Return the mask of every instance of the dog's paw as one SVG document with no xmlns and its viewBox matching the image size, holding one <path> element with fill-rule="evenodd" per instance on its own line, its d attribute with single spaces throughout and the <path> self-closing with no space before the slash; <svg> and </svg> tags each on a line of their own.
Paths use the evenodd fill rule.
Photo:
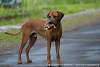
<svg viewBox="0 0 100 67">
<path fill-rule="evenodd" d="M 48 64 L 47 67 L 52 67 L 52 65 L 50 64 Z"/>
<path fill-rule="evenodd" d="M 18 64 L 22 64 L 22 62 L 17 62 Z"/>
<path fill-rule="evenodd" d="M 32 63 L 32 60 L 28 60 L 30 61 L 27 61 L 27 64 Z"/>
</svg>

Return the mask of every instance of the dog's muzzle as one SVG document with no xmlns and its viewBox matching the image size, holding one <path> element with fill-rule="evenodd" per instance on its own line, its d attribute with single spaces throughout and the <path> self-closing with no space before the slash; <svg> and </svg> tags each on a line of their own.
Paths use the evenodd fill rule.
<svg viewBox="0 0 100 67">
<path fill-rule="evenodd" d="M 56 27 L 52 22 L 48 22 L 44 24 L 43 23 L 43 27 L 45 31 L 50 30 L 48 29 L 56 28 Z"/>
</svg>

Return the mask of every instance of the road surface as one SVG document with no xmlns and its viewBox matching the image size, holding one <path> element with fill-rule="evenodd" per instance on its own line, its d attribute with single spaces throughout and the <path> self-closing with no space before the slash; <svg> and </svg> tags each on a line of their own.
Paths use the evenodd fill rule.
<svg viewBox="0 0 100 67">
<path fill-rule="evenodd" d="M 80 64 L 80 66 L 78 67 L 81 67 L 81 63 L 82 64 L 86 65 L 85 64 L 90 67 L 94 66 L 95 67 L 99 67 L 100 59 L 100 23 L 97 23 L 97 24 L 90 26 L 88 26 L 81 28 L 76 32 L 63 32 L 63 35 L 61 41 L 61 53 L 62 63 L 62 67 L 66 66 L 71 67 L 69 66 L 74 67 L 71 65 Z M 15 62 L 17 62 L 17 49 L 15 49 L 15 52 L 11 54 L 0 55 L 0 67 L 28 67 L 43 66 L 43 67 L 46 66 L 47 62 L 47 57 L 46 59 L 47 53 L 47 47 L 45 47 L 46 41 L 45 41 L 41 39 L 37 41 L 35 46 L 32 49 L 30 54 L 30 58 L 31 58 L 33 62 L 30 64 L 25 64 L 26 60 L 25 51 L 22 55 L 23 64 L 19 65 Z M 54 43 L 52 46 L 51 56 L 52 54 L 52 64 L 56 64 L 56 57 Z"/>
</svg>

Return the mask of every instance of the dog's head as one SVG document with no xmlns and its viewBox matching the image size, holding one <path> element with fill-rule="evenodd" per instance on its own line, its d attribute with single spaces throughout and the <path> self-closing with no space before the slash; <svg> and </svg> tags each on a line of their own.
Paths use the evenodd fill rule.
<svg viewBox="0 0 100 67">
<path fill-rule="evenodd" d="M 49 23 L 53 24 L 51 23 L 55 24 L 59 22 L 60 22 L 64 15 L 65 14 L 59 11 L 50 11 L 47 16 L 49 20 Z"/>
</svg>

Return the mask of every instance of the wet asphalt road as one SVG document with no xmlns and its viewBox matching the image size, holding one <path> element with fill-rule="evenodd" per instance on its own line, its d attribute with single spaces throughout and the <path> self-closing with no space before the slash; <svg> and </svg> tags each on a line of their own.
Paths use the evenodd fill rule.
<svg viewBox="0 0 100 67">
<path fill-rule="evenodd" d="M 100 23 L 98 23 L 98 24 L 90 26 L 87 26 L 83 28 L 81 28 L 76 32 L 64 32 L 61 40 L 61 51 L 62 63 L 65 64 L 99 64 L 100 62 Z M 30 54 L 30 58 L 31 58 L 33 62 L 31 64 L 27 64 L 25 63 L 26 59 L 25 52 L 23 53 L 22 60 L 23 60 L 23 64 L 19 65 L 15 62 L 17 62 L 17 52 L 11 55 L 2 56 L 4 55 L 2 55 L 0 59 L 2 59 L 2 61 L 0 61 L 0 67 L 10 67 L 8 66 L 15 67 L 32 67 L 39 66 L 43 65 L 41 66 L 46 66 L 47 62 L 47 57 L 46 59 L 47 53 L 47 48 L 43 45 L 41 44 L 46 44 L 46 42 L 41 40 L 39 40 L 39 42 L 38 40 L 36 44 L 32 49 Z M 52 49 L 51 53 L 52 57 L 52 63 L 55 64 L 56 64 L 56 58 L 55 49 L 54 45 L 52 45 Z M 67 66 L 69 67 L 71 65 Z M 91 65 L 90 67 L 92 67 Z M 95 65 L 94 67 L 96 67 Z M 99 67 L 98 65 L 97 67 Z"/>
</svg>

